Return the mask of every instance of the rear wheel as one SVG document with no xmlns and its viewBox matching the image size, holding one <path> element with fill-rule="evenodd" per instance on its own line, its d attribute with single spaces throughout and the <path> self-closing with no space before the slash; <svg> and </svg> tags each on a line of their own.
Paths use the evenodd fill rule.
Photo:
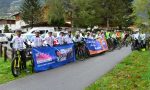
<svg viewBox="0 0 150 90">
<path fill-rule="evenodd" d="M 14 77 L 18 77 L 20 75 L 21 71 L 21 67 L 19 66 L 21 66 L 21 62 L 19 60 L 18 62 L 18 57 L 14 57 L 13 61 L 12 59 L 11 68 L 12 74 Z"/>
</svg>

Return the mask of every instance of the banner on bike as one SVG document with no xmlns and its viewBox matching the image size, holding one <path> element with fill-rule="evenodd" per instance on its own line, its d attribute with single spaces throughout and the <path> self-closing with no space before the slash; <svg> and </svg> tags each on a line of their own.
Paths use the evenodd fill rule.
<svg viewBox="0 0 150 90">
<path fill-rule="evenodd" d="M 107 42 L 105 38 L 101 38 L 97 39 L 100 43 L 103 49 L 103 51 L 107 51 L 108 49 L 108 47 Z"/>
<path fill-rule="evenodd" d="M 55 68 L 61 66 L 70 62 L 74 62 L 75 60 L 75 56 L 74 45 L 72 44 L 67 44 L 69 45 L 64 45 L 53 47 L 44 47 L 32 48 L 32 54 L 34 61 L 34 69 L 36 72 L 43 71 L 53 68 Z"/>
<path fill-rule="evenodd" d="M 100 53 L 108 50 L 107 43 L 105 39 L 96 39 L 98 40 L 92 39 L 85 39 L 86 46 L 89 51 L 90 55 L 97 54 L 99 54 Z"/>
</svg>

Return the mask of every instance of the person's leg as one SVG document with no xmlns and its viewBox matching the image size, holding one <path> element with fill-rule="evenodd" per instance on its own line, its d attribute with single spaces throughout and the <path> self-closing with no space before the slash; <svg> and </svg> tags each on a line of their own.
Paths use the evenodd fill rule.
<svg viewBox="0 0 150 90">
<path fill-rule="evenodd" d="M 25 51 L 21 51 L 20 54 L 21 54 L 21 58 L 23 66 L 23 69 L 27 69 L 26 64 L 26 56 Z"/>
</svg>

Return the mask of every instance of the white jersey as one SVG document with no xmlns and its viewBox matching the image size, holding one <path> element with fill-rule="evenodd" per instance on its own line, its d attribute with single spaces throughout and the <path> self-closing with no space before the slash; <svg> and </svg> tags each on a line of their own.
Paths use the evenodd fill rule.
<svg viewBox="0 0 150 90">
<path fill-rule="evenodd" d="M 72 38 L 73 40 L 73 37 L 69 37 L 69 35 L 66 35 L 64 38 L 66 43 L 68 44 L 73 43 Z"/>
<path fill-rule="evenodd" d="M 82 41 L 82 37 L 81 37 L 76 38 L 75 36 L 74 41 L 75 42 L 81 42 Z"/>
<path fill-rule="evenodd" d="M 31 40 L 33 48 L 34 47 L 39 47 L 43 45 L 43 41 L 42 38 L 38 37 L 33 37 Z"/>
<path fill-rule="evenodd" d="M 86 35 L 85 38 L 90 39 L 94 39 L 91 35 L 89 36 Z"/>
<path fill-rule="evenodd" d="M 64 36 L 60 36 L 58 37 L 57 38 L 58 42 L 61 46 L 62 45 L 65 43 L 65 39 Z"/>
<path fill-rule="evenodd" d="M 24 45 L 25 40 L 21 37 L 16 36 L 12 39 L 11 43 L 13 43 L 13 48 L 17 50 L 21 50 L 25 49 L 25 43 Z"/>
<path fill-rule="evenodd" d="M 145 40 L 146 38 L 146 34 L 142 34 L 140 35 L 141 39 L 141 40 Z"/>
<path fill-rule="evenodd" d="M 133 34 L 133 38 L 139 40 L 139 33 L 135 33 L 137 34 Z"/>
<path fill-rule="evenodd" d="M 49 36 L 45 38 L 45 43 L 51 46 L 53 46 L 54 41 L 54 37 L 53 36 Z"/>
</svg>

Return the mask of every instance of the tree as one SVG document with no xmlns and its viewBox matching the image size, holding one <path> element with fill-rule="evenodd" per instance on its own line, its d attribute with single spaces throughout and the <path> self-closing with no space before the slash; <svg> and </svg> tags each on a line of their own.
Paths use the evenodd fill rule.
<svg viewBox="0 0 150 90">
<path fill-rule="evenodd" d="M 48 1 L 49 10 L 48 23 L 51 25 L 59 27 L 63 25 L 64 25 L 65 21 L 65 15 L 64 17 L 65 12 L 64 3 L 63 5 L 63 0 L 48 0 L 47 3 Z"/>
<path fill-rule="evenodd" d="M 94 0 L 72 0 L 72 20 L 74 24 L 74 26 L 79 27 L 85 27 L 85 28 L 89 27 L 93 28 L 96 24 L 97 26 L 101 20 L 98 16 L 97 18 L 97 15 L 94 4 L 95 3 Z"/>
<path fill-rule="evenodd" d="M 9 29 L 8 25 L 5 25 L 4 29 L 4 33 L 9 33 Z"/>
<path fill-rule="evenodd" d="M 41 13 L 42 15 L 41 11 L 41 7 L 42 8 L 40 3 L 39 0 L 24 0 L 23 4 L 20 6 L 20 9 L 21 17 L 25 22 L 33 27 L 33 24 L 41 23 L 40 22 L 42 19 L 41 15 L 42 17 Z"/>
<path fill-rule="evenodd" d="M 143 23 L 147 23 L 149 20 L 149 18 L 148 13 L 150 9 L 149 10 L 150 6 L 149 7 L 150 3 L 149 0 L 143 0 L 145 1 L 141 0 L 135 0 L 133 3 L 133 11 L 134 9 L 133 15 L 135 15 L 136 16 L 135 23 L 136 24 L 139 26 L 143 24 Z M 139 6 L 140 6 L 140 7 L 139 8 Z"/>
<path fill-rule="evenodd" d="M 144 31 L 146 31 L 150 29 L 149 27 L 150 23 L 150 0 L 134 0 L 133 5 L 133 12 L 134 10 L 133 14 L 135 17 L 135 21 L 134 21 L 136 25 L 142 29 Z"/>
<path fill-rule="evenodd" d="M 132 13 L 131 6 L 131 1 L 133 0 L 95 0 L 96 3 L 95 4 L 96 8 L 97 6 L 96 12 L 99 13 L 99 17 L 102 19 L 102 23 L 100 23 L 107 26 L 108 29 L 110 26 L 110 25 L 113 26 L 120 26 L 120 27 L 124 26 L 125 22 L 130 18 L 128 16 Z"/>
</svg>

